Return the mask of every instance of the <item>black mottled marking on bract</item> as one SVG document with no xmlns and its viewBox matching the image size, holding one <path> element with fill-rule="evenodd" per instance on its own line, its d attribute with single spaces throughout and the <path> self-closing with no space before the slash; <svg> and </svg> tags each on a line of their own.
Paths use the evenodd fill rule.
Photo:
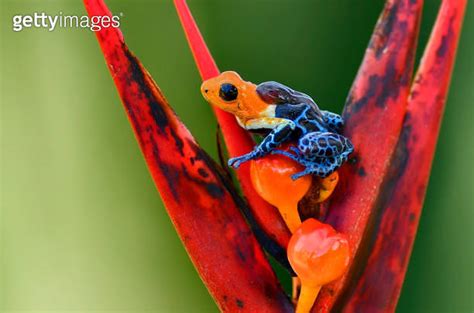
<svg viewBox="0 0 474 313">
<path fill-rule="evenodd" d="M 215 198 L 222 198 L 224 195 L 224 190 L 217 184 L 211 183 L 207 183 L 206 185 L 206 189 L 211 196 Z"/>
<path fill-rule="evenodd" d="M 376 29 L 376 35 L 371 41 L 369 45 L 374 51 L 376 59 L 380 59 L 381 58 L 389 40 L 389 36 L 392 32 L 398 20 L 397 16 L 399 9 L 399 3 L 395 2 L 391 7 L 386 7 L 383 13 L 382 19 Z"/>
<path fill-rule="evenodd" d="M 182 164 L 181 167 L 181 171 L 184 177 L 189 180 L 201 186 L 204 186 L 207 192 L 212 198 L 217 199 L 222 199 L 222 198 L 225 194 L 225 192 L 222 187 L 217 184 L 213 182 L 209 182 L 194 176 L 190 174 L 188 170 L 184 164 Z"/>
<path fill-rule="evenodd" d="M 243 309 L 245 305 L 244 304 L 243 300 L 242 300 L 238 298 L 236 298 L 236 303 L 239 308 Z"/>
<path fill-rule="evenodd" d="M 359 167 L 358 171 L 358 175 L 361 177 L 365 177 L 367 174 L 364 167 L 362 166 L 360 167 Z"/>
<path fill-rule="evenodd" d="M 405 87 L 411 84 L 412 83 L 413 73 L 413 69 L 416 52 L 416 45 L 418 37 L 414 36 L 409 43 L 409 48 L 408 53 L 406 59 L 406 63 L 407 65 L 402 72 L 402 76 L 400 82 Z"/>
<path fill-rule="evenodd" d="M 396 58 L 394 54 L 387 64 L 384 75 L 380 77 L 380 92 L 377 98 L 376 97 L 375 105 L 380 108 L 385 108 L 387 101 L 390 97 L 394 99 L 398 96 L 400 89 L 400 84 L 399 84 L 401 77 L 400 73 L 396 70 Z"/>
<path fill-rule="evenodd" d="M 351 159 L 350 157 L 347 163 L 353 167 L 358 163 L 360 163 L 360 156 L 358 154 L 354 153 L 353 152 Z"/>
<path fill-rule="evenodd" d="M 361 109 L 365 107 L 370 100 L 377 94 L 377 90 L 379 85 L 380 79 L 379 75 L 374 74 L 369 76 L 369 85 L 366 91 L 362 97 L 358 101 L 352 102 L 355 99 L 352 95 L 347 98 L 346 107 L 344 111 L 344 119 L 347 120 L 352 116 L 352 114 L 358 113 Z"/>
<path fill-rule="evenodd" d="M 449 51 L 450 43 L 452 40 L 454 36 L 453 23 L 455 18 L 454 14 L 450 19 L 447 33 L 442 36 L 441 42 L 439 46 L 436 51 L 436 56 L 441 59 L 445 57 L 446 53 Z"/>
<path fill-rule="evenodd" d="M 198 168 L 198 174 L 204 178 L 207 178 L 209 175 L 207 171 L 203 168 Z"/>
<path fill-rule="evenodd" d="M 142 112 L 139 112 L 140 106 L 130 102 L 130 99 L 121 95 L 127 113 L 136 132 L 141 148 L 145 149 L 146 140 L 145 135 L 150 137 L 148 142 L 151 146 L 152 153 L 154 162 L 168 183 L 168 186 L 174 199 L 179 203 L 179 193 L 177 188 L 180 175 L 177 170 L 173 165 L 165 163 L 160 157 L 160 152 L 151 132 L 153 126 L 144 124 L 140 117 Z M 149 85 L 146 83 L 142 69 L 139 62 L 133 54 L 128 49 L 125 44 L 122 44 L 122 49 L 129 62 L 129 69 L 125 73 L 125 83 L 130 86 L 134 83 L 138 85 L 141 94 L 135 95 L 139 98 L 145 96 L 149 106 L 156 125 L 163 131 L 165 127 L 169 126 L 169 121 L 163 109 L 161 104 L 155 99 Z M 118 60 L 118 53 L 114 49 L 110 56 Z M 179 149 L 179 141 L 175 141 Z M 173 137 L 178 137 L 173 135 L 173 131 L 171 131 Z M 144 126 L 145 132 L 143 130 L 142 126 Z"/>
<path fill-rule="evenodd" d="M 385 108 L 388 99 L 391 98 L 395 99 L 398 97 L 400 89 L 400 84 L 402 77 L 396 68 L 396 57 L 394 54 L 386 65 L 384 76 L 374 74 L 369 76 L 368 87 L 362 97 L 358 100 L 354 102 L 354 96 L 350 95 L 347 100 L 346 104 L 346 108 L 344 111 L 344 119 L 347 120 L 351 118 L 353 114 L 357 113 L 369 103 L 375 97 L 375 106 L 381 108 Z"/>
<path fill-rule="evenodd" d="M 447 34 L 443 36 L 440 44 L 437 50 L 436 51 L 436 56 L 439 58 L 443 58 L 448 50 L 449 44 L 449 38 L 448 34 Z"/>
<path fill-rule="evenodd" d="M 127 114 L 132 122 L 134 128 L 138 136 L 140 143 L 141 147 L 144 144 L 142 136 L 142 130 L 140 122 L 138 120 L 136 112 L 135 113 L 136 108 L 127 101 L 128 100 L 122 99 L 123 102 L 127 112 Z"/>
<path fill-rule="evenodd" d="M 140 64 L 137 58 L 126 48 L 126 55 L 130 62 L 130 68 L 131 78 L 130 76 L 131 81 L 137 83 L 147 100 L 148 105 L 150 109 L 150 112 L 156 124 L 163 133 L 165 133 L 165 128 L 169 127 L 168 128 L 169 133 L 172 137 L 180 155 L 184 157 L 184 145 L 182 140 L 173 128 L 167 126 L 170 126 L 169 119 L 163 107 L 169 105 L 166 103 L 162 103 L 157 100 L 153 93 L 151 89 L 153 86 L 148 85 L 145 78 L 146 73 L 144 73 Z"/>
<path fill-rule="evenodd" d="M 157 101 L 152 92 L 149 85 L 146 82 L 142 68 L 139 62 L 135 56 L 127 49 L 125 49 L 126 55 L 130 62 L 129 71 L 131 74 L 131 80 L 139 85 L 140 89 L 144 94 L 148 101 L 150 112 L 159 128 L 164 131 L 165 127 L 169 126 L 169 120 L 162 106 L 167 104 L 162 104 Z"/>
<path fill-rule="evenodd" d="M 243 251 L 242 250 L 239 245 L 236 245 L 236 250 L 238 255 L 242 262 L 245 262 L 246 260 L 246 253 Z"/>
<path fill-rule="evenodd" d="M 176 147 L 177 148 L 180 155 L 183 156 L 184 156 L 184 144 L 182 140 L 172 128 L 169 128 L 169 131 L 175 143 Z"/>
<path fill-rule="evenodd" d="M 161 172 L 165 178 L 168 183 L 168 186 L 174 199 L 179 203 L 180 201 L 180 197 L 178 189 L 180 174 L 179 176 L 179 171 L 171 165 L 169 165 L 163 162 L 164 161 L 158 161 L 157 164 Z"/>
<path fill-rule="evenodd" d="M 163 176 L 164 176 L 168 184 L 167 184 L 169 188 L 174 199 L 179 203 L 180 201 L 179 192 L 178 188 L 180 181 L 180 174 L 179 170 L 173 165 L 165 163 L 160 157 L 159 148 L 154 140 L 149 140 L 152 147 L 152 151 L 155 162 Z"/>
</svg>

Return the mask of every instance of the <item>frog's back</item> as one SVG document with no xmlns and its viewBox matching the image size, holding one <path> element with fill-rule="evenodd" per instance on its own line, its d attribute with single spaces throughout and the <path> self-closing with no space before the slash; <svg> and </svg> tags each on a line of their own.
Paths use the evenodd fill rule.
<svg viewBox="0 0 474 313">
<path fill-rule="evenodd" d="M 268 104 L 279 105 L 286 105 L 284 104 L 294 105 L 307 104 L 313 110 L 315 115 L 321 116 L 321 113 L 317 105 L 313 99 L 309 96 L 301 92 L 293 90 L 289 87 L 277 82 L 273 81 L 269 81 L 261 83 L 257 86 L 256 91 L 259 96 L 262 100 Z"/>
</svg>

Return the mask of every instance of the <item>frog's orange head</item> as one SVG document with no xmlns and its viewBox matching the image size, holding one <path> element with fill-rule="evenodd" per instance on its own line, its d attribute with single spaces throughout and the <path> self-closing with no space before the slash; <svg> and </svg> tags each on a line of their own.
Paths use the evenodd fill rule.
<svg viewBox="0 0 474 313">
<path fill-rule="evenodd" d="M 235 115 L 242 118 L 246 118 L 255 111 L 257 105 L 255 100 L 256 96 L 256 86 L 252 83 L 244 81 L 240 76 L 240 75 L 233 71 L 227 71 L 222 73 L 218 76 L 205 81 L 201 86 L 201 92 L 204 97 L 209 103 Z"/>
</svg>

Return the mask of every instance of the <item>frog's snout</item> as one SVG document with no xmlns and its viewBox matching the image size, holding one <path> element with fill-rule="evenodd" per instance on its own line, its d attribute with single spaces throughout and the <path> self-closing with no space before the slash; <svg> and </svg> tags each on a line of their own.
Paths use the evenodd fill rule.
<svg viewBox="0 0 474 313">
<path fill-rule="evenodd" d="M 212 97 L 212 91 L 209 84 L 209 81 L 204 81 L 201 86 L 200 90 L 202 95 L 205 99 L 206 101 L 210 102 L 210 101 Z"/>
<path fill-rule="evenodd" d="M 209 91 L 209 89 L 206 83 L 206 81 L 204 81 L 201 85 L 201 89 L 200 87 L 202 95 L 205 96 Z"/>
<path fill-rule="evenodd" d="M 209 91 L 209 86 L 207 86 L 206 81 L 202 83 L 201 88 L 201 92 L 203 95 L 208 93 Z"/>
</svg>

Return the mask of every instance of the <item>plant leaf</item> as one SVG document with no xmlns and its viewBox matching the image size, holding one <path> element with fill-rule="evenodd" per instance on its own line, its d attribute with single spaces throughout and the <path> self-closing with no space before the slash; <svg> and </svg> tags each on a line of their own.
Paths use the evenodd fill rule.
<svg viewBox="0 0 474 313">
<path fill-rule="evenodd" d="M 291 312 L 293 308 L 280 286 L 256 239 L 240 212 L 239 206 L 244 205 L 216 164 L 198 145 L 167 103 L 154 81 L 138 60 L 128 49 L 119 30 L 114 28 L 104 28 L 96 34 L 111 73 L 154 181 L 166 206 L 169 215 L 197 270 L 220 309 L 224 311 L 261 312 Z M 111 16 L 110 12 L 102 0 L 83 0 L 89 15 Z"/>
<path fill-rule="evenodd" d="M 349 94 L 343 114 L 346 122 L 344 134 L 351 139 L 355 147 L 353 159 L 340 170 L 341 179 L 330 204 L 327 220 L 338 231 L 348 235 L 352 251 L 350 270 L 339 280 L 323 288 L 313 311 L 318 312 L 328 312 L 341 297 L 365 263 L 367 252 L 361 242 L 370 229 L 382 183 L 388 169 L 389 163 L 400 133 L 405 112 L 411 79 L 420 18 L 423 1 L 403 0 L 388 0 L 376 26 L 359 71 Z"/>
<path fill-rule="evenodd" d="M 291 234 L 276 208 L 272 206 L 260 197 L 254 189 L 250 179 L 250 166 L 248 161 L 242 165 L 237 171 L 237 178 L 241 186 L 244 195 L 248 202 L 252 213 L 261 229 L 278 243 L 282 247 L 286 248 Z M 203 80 L 209 79 L 218 75 L 219 71 L 213 58 L 211 55 L 185 0 L 173 0 L 198 69 Z M 214 111 L 222 131 L 225 142 L 231 157 L 239 156 L 247 153 L 253 150 L 255 144 L 249 133 L 240 127 L 233 115 L 222 110 L 214 107 Z"/>
<path fill-rule="evenodd" d="M 442 1 L 434 28 L 413 84 L 402 131 L 390 167 L 389 174 L 385 181 L 377 207 L 378 213 L 371 238 L 370 248 L 371 252 L 363 273 L 358 281 L 355 289 L 350 291 L 350 296 L 344 305 L 344 309 L 350 312 L 356 310 L 363 312 L 391 312 L 395 310 L 405 276 L 417 229 L 435 150 L 452 70 L 455 58 L 455 54 L 467 0 Z"/>
</svg>

